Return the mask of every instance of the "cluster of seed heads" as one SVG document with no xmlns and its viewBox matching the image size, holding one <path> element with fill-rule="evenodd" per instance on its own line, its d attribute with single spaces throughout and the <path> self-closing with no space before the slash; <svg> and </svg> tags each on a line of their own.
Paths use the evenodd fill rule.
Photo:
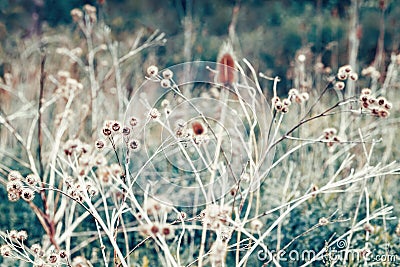
<svg viewBox="0 0 400 267">
<path fill-rule="evenodd" d="M 304 102 L 308 100 L 310 95 L 306 92 L 299 92 L 299 90 L 295 88 L 293 88 L 289 90 L 287 98 L 281 100 L 278 96 L 273 97 L 272 100 L 272 105 L 275 109 L 275 110 L 279 112 L 286 113 L 289 111 L 289 106 L 294 102 L 299 104 Z"/>
<path fill-rule="evenodd" d="M 186 122 L 182 120 L 178 120 L 175 124 L 176 124 L 175 133 L 177 137 L 183 141 L 187 141 L 189 142 L 193 141 L 194 144 L 198 145 L 203 143 L 207 143 L 208 139 L 207 131 L 208 133 L 208 131 L 206 126 L 201 121 L 197 120 L 194 121 L 190 123 L 186 123 Z"/>
<path fill-rule="evenodd" d="M 334 88 L 337 90 L 342 90 L 345 88 L 345 84 L 344 81 L 350 79 L 348 80 L 357 81 L 358 79 L 358 75 L 357 73 L 353 71 L 352 67 L 349 65 L 345 65 L 341 67 L 340 67 L 337 74 L 337 79 L 338 79 L 334 84 Z"/>
<path fill-rule="evenodd" d="M 164 237 L 166 239 L 171 239 L 175 237 L 175 235 L 174 228 L 169 224 L 164 224 L 156 222 L 152 222 L 154 223 L 146 223 L 139 226 L 139 232 L 144 235 L 147 236 L 151 236 L 156 237 L 154 236 L 160 235 Z"/>
<path fill-rule="evenodd" d="M 172 79 L 174 74 L 173 73 L 170 69 L 165 69 L 160 75 L 158 67 L 154 65 L 152 65 L 147 68 L 147 73 L 148 77 L 147 78 L 153 80 L 151 81 L 159 82 L 161 87 L 167 89 L 172 87 Z M 161 115 L 160 111 L 156 108 L 152 108 L 149 112 L 149 117 L 154 120 L 159 118 Z M 165 99 L 162 104 L 163 109 L 164 108 L 167 117 L 170 113 L 170 112 L 168 100 Z"/>
<path fill-rule="evenodd" d="M 11 171 L 8 175 L 8 181 L 6 186 L 7 190 L 8 196 L 9 201 L 16 202 L 21 198 L 26 201 L 29 202 L 33 200 L 35 196 L 35 186 L 39 183 L 39 179 L 36 175 L 32 174 L 29 175 L 24 178 L 18 171 Z"/>
<path fill-rule="evenodd" d="M 77 156 L 81 156 L 86 154 L 90 154 L 91 150 L 92 150 L 90 145 L 82 142 L 78 139 L 70 139 L 66 141 L 63 146 L 63 150 L 66 156 L 70 156 L 74 154 L 74 152 Z"/>
<path fill-rule="evenodd" d="M 97 11 L 96 7 L 95 7 L 91 5 L 87 4 L 83 6 L 83 10 L 83 11 L 81 9 L 75 8 L 71 10 L 70 14 L 74 22 L 78 23 L 81 22 L 84 17 L 84 13 L 83 12 L 84 11 L 87 15 L 91 23 L 95 23 L 97 21 L 97 17 L 96 15 Z"/>
<path fill-rule="evenodd" d="M 66 99 L 67 99 L 71 96 L 70 95 L 74 94 L 74 95 L 83 90 L 83 85 L 75 79 L 71 78 L 70 77 L 70 73 L 67 71 L 59 71 L 57 74 L 58 79 L 58 83 L 59 83 L 57 88 L 55 91 L 56 94 L 61 96 Z"/>
<path fill-rule="evenodd" d="M 118 163 L 114 163 L 109 166 L 103 165 L 98 168 L 96 172 L 98 178 L 100 182 L 104 185 L 111 185 L 113 179 L 119 180 L 124 175 L 123 171 L 121 167 Z"/>
<path fill-rule="evenodd" d="M 82 202 L 84 198 L 84 190 L 86 191 L 89 197 L 93 197 L 97 195 L 99 191 L 96 186 L 92 181 L 87 181 L 83 184 L 83 186 L 79 180 L 77 181 L 70 177 L 69 177 L 64 180 L 64 181 L 67 187 L 68 193 L 72 198 L 80 202 Z"/>
<path fill-rule="evenodd" d="M 5 238 L 8 242 L 0 247 L 0 255 L 4 257 L 18 258 L 18 255 L 21 255 L 23 248 L 24 254 L 29 253 L 34 259 L 34 266 L 58 266 L 62 264 L 62 260 L 67 259 L 67 254 L 65 250 L 55 251 L 50 251 L 46 253 L 39 244 L 34 244 L 28 249 L 25 244 L 28 238 L 27 232 L 23 230 L 22 231 L 10 230 Z"/>
<path fill-rule="evenodd" d="M 390 110 L 392 109 L 392 103 L 388 101 L 385 97 L 382 96 L 378 97 L 373 96 L 372 93 L 371 89 L 367 88 L 363 88 L 361 92 L 360 99 L 361 108 L 369 111 L 371 115 L 383 118 L 387 118 L 390 114 Z"/>
<path fill-rule="evenodd" d="M 365 76 L 369 76 L 373 79 L 377 79 L 376 80 L 380 78 L 381 76 L 380 72 L 374 67 L 373 66 L 369 66 L 369 67 L 362 69 L 361 74 L 361 75 Z"/>
<path fill-rule="evenodd" d="M 122 126 L 122 124 L 115 120 L 105 122 L 102 131 L 103 136 L 111 140 L 112 140 L 114 136 L 118 135 L 122 135 L 125 143 L 128 149 L 132 151 L 138 151 L 140 148 L 140 144 L 139 140 L 131 138 L 132 133 L 134 129 L 138 124 L 138 120 L 134 117 L 129 118 L 129 125 Z M 106 145 L 106 140 L 100 139 L 95 142 L 96 149 L 102 150 Z"/>
<path fill-rule="evenodd" d="M 341 142 L 341 138 L 338 136 L 337 135 L 337 130 L 334 128 L 327 128 L 323 130 L 324 134 L 324 140 L 326 141 L 326 145 L 329 147 L 332 147 L 335 143 L 339 143 Z"/>
<path fill-rule="evenodd" d="M 47 254 L 43 252 L 43 251 L 40 247 L 40 245 L 35 246 L 34 244 L 31 249 L 31 250 L 37 252 L 33 255 L 35 255 L 35 266 L 41 267 L 50 266 L 59 266 L 66 263 L 67 261 L 67 254 L 65 250 L 57 251 L 51 251 Z"/>
<path fill-rule="evenodd" d="M 154 80 L 160 82 L 161 87 L 166 88 L 170 88 L 171 86 L 171 80 L 173 77 L 173 73 L 171 70 L 167 69 L 163 71 L 161 75 L 159 75 L 159 70 L 157 66 L 152 65 L 147 68 L 147 75 Z"/>
<path fill-rule="evenodd" d="M 214 230 L 218 230 L 222 227 L 228 225 L 228 219 L 231 215 L 232 207 L 228 206 L 222 206 L 215 204 L 210 204 L 205 209 L 201 211 L 200 216 L 201 222 L 206 225 L 208 229 Z"/>
<path fill-rule="evenodd" d="M 163 222 L 159 222 L 151 222 L 150 223 L 146 222 L 139 226 L 139 232 L 144 235 L 149 236 L 155 237 L 158 235 L 160 235 L 166 239 L 171 239 L 175 237 L 175 233 L 174 228 L 170 224 Z M 147 198 L 143 206 L 143 210 L 148 216 L 153 218 L 157 220 L 161 218 L 166 218 L 171 210 L 171 207 L 163 203 L 152 198 Z M 141 213 L 137 213 L 137 217 L 140 221 L 143 217 Z M 184 214 L 182 214 L 182 219 L 187 216 Z"/>
<path fill-rule="evenodd" d="M 18 231 L 16 230 L 12 230 L 8 232 L 6 238 L 4 239 L 9 241 L 9 244 L 5 244 L 0 247 L 0 255 L 4 257 L 12 257 L 13 255 L 13 251 L 27 240 L 28 236 L 26 231 L 22 230 Z M 18 246 L 14 246 L 15 243 Z"/>
</svg>

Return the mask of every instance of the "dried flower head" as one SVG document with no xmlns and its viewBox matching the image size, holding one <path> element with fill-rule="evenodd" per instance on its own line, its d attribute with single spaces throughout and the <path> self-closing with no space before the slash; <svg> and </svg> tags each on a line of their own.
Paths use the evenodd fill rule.
<svg viewBox="0 0 400 267">
<path fill-rule="evenodd" d="M 140 148 L 140 144 L 139 140 L 135 139 L 134 139 L 130 141 L 129 144 L 129 148 L 134 151 L 138 151 Z"/>
<path fill-rule="evenodd" d="M 277 111 L 281 111 L 283 107 L 283 105 L 281 101 L 277 101 L 279 102 L 276 102 L 274 106 Z"/>
<path fill-rule="evenodd" d="M 376 80 L 380 78 L 381 77 L 381 73 L 378 71 L 376 70 L 371 73 L 371 77 L 372 79 L 376 79 Z"/>
<path fill-rule="evenodd" d="M 41 250 L 42 250 L 41 246 L 38 244 L 33 244 L 30 249 L 34 255 L 38 255 L 41 254 Z"/>
<path fill-rule="evenodd" d="M 85 4 L 83 7 L 84 11 L 88 13 L 89 14 L 97 13 L 96 12 L 96 7 L 93 6 L 88 4 Z"/>
<path fill-rule="evenodd" d="M 129 122 L 132 127 L 136 126 L 138 124 L 138 120 L 134 117 L 131 117 Z"/>
<path fill-rule="evenodd" d="M 4 257 L 11 257 L 12 253 L 12 250 L 10 246 L 5 244 L 1 246 L 0 249 L 0 255 Z"/>
<path fill-rule="evenodd" d="M 120 130 L 121 126 L 121 125 L 118 121 L 114 121 L 111 126 L 111 128 L 114 132 L 118 132 Z"/>
<path fill-rule="evenodd" d="M 83 17 L 83 13 L 80 9 L 76 8 L 75 8 L 71 10 L 70 14 L 74 22 L 76 22 L 80 21 Z"/>
<path fill-rule="evenodd" d="M 201 135 L 205 133 L 206 131 L 206 129 L 200 121 L 196 121 L 191 124 L 194 135 Z"/>
<path fill-rule="evenodd" d="M 309 100 L 309 94 L 307 92 L 303 92 L 301 95 L 301 96 L 305 102 L 306 101 Z"/>
<path fill-rule="evenodd" d="M 153 224 L 150 228 L 150 232 L 151 234 L 156 235 L 158 232 L 159 234 L 160 229 L 158 225 L 159 224 Z"/>
<path fill-rule="evenodd" d="M 105 185 L 107 185 L 111 184 L 112 180 L 112 178 L 110 172 L 107 167 L 102 166 L 101 167 L 97 169 L 97 176 L 101 183 Z"/>
<path fill-rule="evenodd" d="M 291 104 L 291 100 L 288 98 L 286 98 L 282 100 L 283 105 L 286 106 L 290 106 Z M 307 95 L 308 97 L 308 94 Z"/>
<path fill-rule="evenodd" d="M 318 222 L 318 223 L 320 226 L 324 226 L 329 224 L 329 219 L 328 219 L 325 217 L 321 217 Z"/>
<path fill-rule="evenodd" d="M 334 84 L 334 88 L 337 90 L 343 90 L 345 87 L 345 83 L 341 81 L 339 81 Z"/>
<path fill-rule="evenodd" d="M 312 195 L 313 199 L 314 198 L 318 195 L 315 193 L 313 193 L 319 190 L 319 187 L 317 185 L 313 184 L 311 188 L 311 192 L 313 192 Z"/>
<path fill-rule="evenodd" d="M 158 68 L 156 66 L 152 65 L 147 68 L 147 73 L 150 77 L 154 77 L 157 76 L 158 72 Z"/>
<path fill-rule="evenodd" d="M 337 76 L 339 80 L 346 80 L 348 78 L 348 74 L 345 72 L 339 72 Z"/>
<path fill-rule="evenodd" d="M 274 107 L 276 103 L 279 102 L 280 102 L 280 98 L 277 96 L 276 96 L 272 98 L 271 101 L 271 102 Z"/>
<path fill-rule="evenodd" d="M 105 126 L 102 130 L 103 135 L 108 137 L 109 136 L 113 133 L 112 132 L 110 128 L 106 127 Z"/>
<path fill-rule="evenodd" d="M 171 79 L 173 76 L 173 72 L 169 69 L 167 69 L 163 71 L 162 75 L 164 79 Z"/>
<path fill-rule="evenodd" d="M 365 94 L 361 94 L 360 97 L 360 101 L 365 102 L 367 102 L 369 100 L 370 96 L 371 95 Z"/>
<path fill-rule="evenodd" d="M 170 239 L 174 238 L 175 235 L 174 230 L 171 225 L 164 225 L 161 230 L 162 235 L 166 238 L 164 239 Z"/>
<path fill-rule="evenodd" d="M 19 171 L 10 171 L 8 175 L 8 179 L 9 181 L 22 180 L 23 178 Z"/>
<path fill-rule="evenodd" d="M 289 96 L 298 95 L 299 93 L 298 89 L 294 88 L 291 88 L 288 93 Z"/>
<path fill-rule="evenodd" d="M 331 137 L 337 133 L 337 130 L 334 128 L 327 128 L 323 130 L 325 136 Z"/>
<path fill-rule="evenodd" d="M 368 103 L 372 105 L 373 105 L 377 103 L 377 99 L 371 96 L 371 97 L 368 98 Z"/>
<path fill-rule="evenodd" d="M 369 88 L 364 88 L 361 90 L 361 94 L 366 95 L 370 95 L 372 92 L 373 91 Z"/>
<path fill-rule="evenodd" d="M 165 108 L 170 106 L 170 101 L 167 99 L 163 99 L 161 102 L 161 107 Z"/>
<path fill-rule="evenodd" d="M 82 144 L 80 140 L 78 139 L 70 139 L 66 141 L 63 147 L 63 148 L 65 155 L 69 156 L 73 154 L 73 152 L 82 152 L 78 150 L 82 147 Z"/>
<path fill-rule="evenodd" d="M 384 104 L 384 108 L 388 110 L 392 109 L 393 106 L 391 102 L 387 102 Z"/>
<path fill-rule="evenodd" d="M 352 67 L 349 65 L 345 65 L 341 67 L 340 70 L 342 70 L 346 73 L 350 74 L 352 71 Z"/>
<path fill-rule="evenodd" d="M 16 240 L 18 236 L 18 231 L 14 230 L 11 230 L 8 234 L 9 238 L 15 240 Z"/>
<path fill-rule="evenodd" d="M 7 192 L 16 192 L 20 193 L 23 188 L 23 184 L 21 180 L 15 180 L 7 182 L 6 189 L 7 187 Z"/>
<path fill-rule="evenodd" d="M 47 257 L 48 262 L 52 264 L 56 264 L 59 260 L 59 255 L 57 253 L 53 252 Z"/>
<path fill-rule="evenodd" d="M 40 180 L 38 176 L 34 174 L 29 174 L 25 179 L 25 181 L 28 185 L 33 186 L 35 186 Z"/>
<path fill-rule="evenodd" d="M 125 136 L 131 135 L 130 134 L 131 131 L 129 127 L 125 126 L 124 126 L 122 130 L 122 134 Z"/>
<path fill-rule="evenodd" d="M 232 45 L 229 43 L 224 43 L 220 50 L 217 61 L 218 62 L 217 69 L 217 82 L 226 85 L 232 84 L 237 81 L 237 78 L 235 66 L 235 57 L 233 51 Z"/>
<path fill-rule="evenodd" d="M 60 250 L 58 254 L 61 259 L 63 259 L 67 258 L 67 252 L 64 250 Z"/>
<path fill-rule="evenodd" d="M 362 105 L 363 108 L 368 109 L 369 107 L 369 102 L 363 102 Z"/>
<path fill-rule="evenodd" d="M 29 202 L 33 200 L 35 196 L 35 192 L 32 189 L 28 188 L 24 188 L 21 193 L 21 198 L 26 201 Z"/>
<path fill-rule="evenodd" d="M 93 182 L 86 182 L 86 189 L 88 193 L 89 196 L 92 197 L 96 196 L 98 193 L 99 192 L 97 188 Z"/>
<path fill-rule="evenodd" d="M 171 84 L 170 80 L 166 79 L 163 79 L 160 81 L 161 87 L 166 88 L 170 88 L 171 86 Z"/>
<path fill-rule="evenodd" d="M 358 79 L 358 74 L 354 72 L 351 72 L 349 76 L 350 80 L 355 81 L 359 80 Z"/>
<path fill-rule="evenodd" d="M 178 213 L 177 218 L 179 220 L 185 220 L 187 218 L 187 214 L 185 212 L 181 211 L 182 212 Z"/>
<path fill-rule="evenodd" d="M 306 58 L 307 57 L 303 54 L 299 54 L 297 58 L 298 61 L 302 63 L 305 62 Z"/>
<path fill-rule="evenodd" d="M 107 164 L 107 160 L 103 154 L 100 153 L 96 155 L 93 160 L 92 164 L 99 167 L 101 166 L 105 166 Z"/>
<path fill-rule="evenodd" d="M 104 140 L 99 139 L 99 141 L 98 139 L 95 143 L 96 148 L 100 150 L 104 148 L 105 144 Z"/>
<path fill-rule="evenodd" d="M 14 202 L 18 201 L 20 198 L 20 193 L 16 192 L 8 192 L 8 197 L 9 201 Z"/>
<path fill-rule="evenodd" d="M 148 198 L 145 202 L 143 207 L 147 214 L 152 215 L 162 213 L 168 213 L 171 209 L 170 207 L 163 203 L 157 200 L 152 198 Z"/>
<path fill-rule="evenodd" d="M 378 96 L 377 100 L 376 98 L 378 105 L 382 106 L 386 104 L 384 103 L 387 103 L 387 101 L 385 97 L 380 96 L 379 98 Z"/>
<path fill-rule="evenodd" d="M 20 231 L 18 231 L 17 235 L 17 239 L 21 241 L 25 241 L 26 240 L 28 236 L 26 231 L 22 230 Z"/>
<path fill-rule="evenodd" d="M 378 112 L 378 116 L 382 118 L 386 118 L 390 116 L 390 112 L 385 109 L 379 109 Z"/>
<path fill-rule="evenodd" d="M 161 114 L 156 108 L 152 108 L 149 113 L 149 115 L 152 119 L 156 119 L 160 117 L 161 115 Z"/>
<path fill-rule="evenodd" d="M 220 207 L 222 206 L 215 204 L 209 204 L 200 214 L 201 222 L 211 229 L 214 230 L 220 229 L 223 226 L 228 224 L 227 216 L 228 218 L 231 214 L 232 210 L 228 205 Z"/>
</svg>

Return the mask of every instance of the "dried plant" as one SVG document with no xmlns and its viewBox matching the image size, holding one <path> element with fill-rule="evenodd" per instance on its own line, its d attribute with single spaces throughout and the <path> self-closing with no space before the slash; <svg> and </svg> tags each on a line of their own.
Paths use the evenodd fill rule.
<svg viewBox="0 0 400 267">
<path fill-rule="evenodd" d="M 381 74 L 370 66 L 359 73 L 355 66 L 343 65 L 334 74 L 315 57 L 299 51 L 295 58 L 293 82 L 296 86 L 283 96 L 278 94 L 280 78 L 257 72 L 249 60 L 237 57 L 230 41 L 223 44 L 216 62 L 196 61 L 162 68 L 150 60 L 144 60 L 144 70 L 137 61 L 128 66 L 143 50 L 166 43 L 164 34 L 156 31 L 146 37 L 146 31 L 140 31 L 128 50 L 126 44 L 113 41 L 110 28 L 97 21 L 96 8 L 87 5 L 82 9 L 73 9 L 70 14 L 77 27 L 71 35 L 83 37 L 85 42 L 46 37 L 26 49 L 22 57 L 29 64 L 22 64 L 0 79 L 1 94 L 8 95 L 8 104 L 0 109 L 1 153 L 7 160 L 0 164 L 1 182 L 5 187 L 11 205 L 28 205 L 37 218 L 44 233 L 40 240 L 31 240 L 29 234 L 36 231 L 36 224 L 30 229 L 0 229 L 3 242 L 0 251 L 4 264 L 14 261 L 25 262 L 34 266 L 204 266 L 288 265 L 286 251 L 313 252 L 307 259 L 297 258 L 296 266 L 321 264 L 346 266 L 368 261 L 372 251 L 388 256 L 394 253 L 381 245 L 394 246 L 399 227 L 392 230 L 388 225 L 394 220 L 391 196 L 396 196 L 400 166 L 395 160 L 399 152 L 396 142 L 399 120 L 397 116 L 400 56 L 394 53 L 382 83 L 376 79 Z M 142 77 L 143 83 L 131 92 L 126 89 L 133 76 Z M 350 85 L 354 94 L 344 93 Z M 386 257 L 388 265 L 394 259 Z"/>
</svg>

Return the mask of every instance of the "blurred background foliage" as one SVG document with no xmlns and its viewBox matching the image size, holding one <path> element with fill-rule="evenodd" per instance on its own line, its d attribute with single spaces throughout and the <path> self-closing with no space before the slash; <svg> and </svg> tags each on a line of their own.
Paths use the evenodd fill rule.
<svg viewBox="0 0 400 267">
<path fill-rule="evenodd" d="M 1 50 L 7 53 L 7 37 L 13 34 L 25 38 L 65 25 L 72 25 L 70 14 L 70 10 L 88 4 L 96 6 L 99 11 L 99 20 L 110 26 L 117 40 L 126 40 L 138 29 L 144 27 L 149 30 L 159 29 L 165 33 L 169 41 L 165 47 L 157 49 L 161 59 L 160 65 L 168 65 L 190 60 L 215 60 L 220 46 L 228 37 L 228 29 L 232 19 L 232 12 L 235 5 L 240 6 L 236 28 L 237 41 L 234 46 L 239 57 L 246 57 L 261 70 L 270 72 L 276 75 L 285 76 L 297 51 L 302 48 L 311 49 L 312 54 L 321 56 L 324 64 L 336 69 L 337 65 L 348 63 L 348 33 L 350 26 L 351 8 L 351 0 L 250 0 L 241 2 L 230 0 L 168 0 L 164 1 L 148 0 L 94 0 L 90 1 L 76 0 L 0 0 L 0 34 Z M 399 29 L 400 6 L 396 0 L 359 0 L 359 19 L 357 36 L 360 40 L 359 57 L 360 67 L 371 64 L 375 57 L 380 27 L 380 20 L 383 15 L 385 29 L 385 53 L 390 54 L 399 50 Z M 190 54 L 181 53 L 184 45 L 184 35 L 190 28 L 192 47 Z"/>
</svg>

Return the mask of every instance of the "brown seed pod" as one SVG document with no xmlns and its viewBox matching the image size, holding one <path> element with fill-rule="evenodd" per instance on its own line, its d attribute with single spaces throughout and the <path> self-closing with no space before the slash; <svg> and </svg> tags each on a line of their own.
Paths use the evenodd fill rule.
<svg viewBox="0 0 400 267">
<path fill-rule="evenodd" d="M 204 127 L 201 122 L 200 122 L 197 121 L 192 123 L 192 129 L 194 134 L 197 135 L 202 135 L 205 131 Z"/>
</svg>

